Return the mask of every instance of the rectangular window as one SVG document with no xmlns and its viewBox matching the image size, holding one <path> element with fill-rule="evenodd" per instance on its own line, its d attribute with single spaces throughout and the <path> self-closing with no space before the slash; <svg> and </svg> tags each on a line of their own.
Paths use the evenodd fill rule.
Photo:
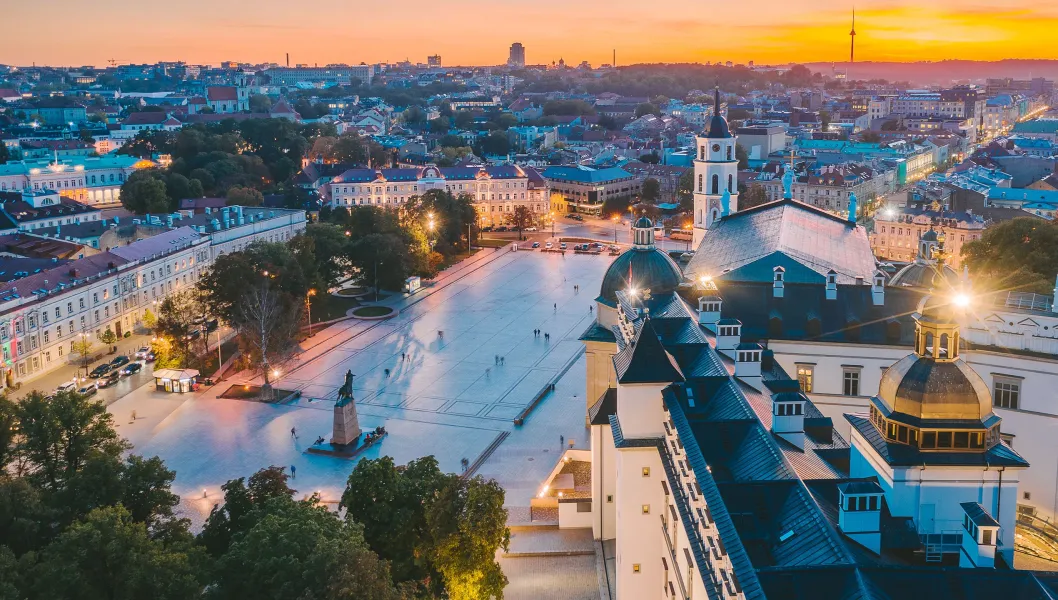
<svg viewBox="0 0 1058 600">
<path fill-rule="evenodd" d="M 983 545 L 992 545 L 992 530 L 984 530 L 982 533 L 982 541 Z"/>
<path fill-rule="evenodd" d="M 861 369 L 857 367 L 845 367 L 843 370 L 843 394 L 846 396 L 860 396 L 860 381 Z"/>
<path fill-rule="evenodd" d="M 813 391 L 814 365 L 809 365 L 799 364 L 797 367 L 797 379 L 803 393 L 810 393 Z"/>
<path fill-rule="evenodd" d="M 1001 408 L 1017 409 L 1019 407 L 1020 387 L 1020 380 L 1011 378 L 994 377 L 993 391 L 994 405 Z"/>
</svg>

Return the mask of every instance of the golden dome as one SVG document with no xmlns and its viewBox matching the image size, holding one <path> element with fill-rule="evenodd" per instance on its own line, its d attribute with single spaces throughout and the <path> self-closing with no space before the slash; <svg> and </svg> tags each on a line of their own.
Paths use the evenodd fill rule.
<svg viewBox="0 0 1058 600">
<path fill-rule="evenodd" d="M 984 380 L 960 358 L 948 361 L 941 361 L 914 353 L 903 358 L 884 372 L 880 381 L 878 397 L 890 411 L 923 420 L 941 420 L 945 421 L 962 420 L 984 421 L 992 415 L 992 403 L 990 391 Z"/>
</svg>

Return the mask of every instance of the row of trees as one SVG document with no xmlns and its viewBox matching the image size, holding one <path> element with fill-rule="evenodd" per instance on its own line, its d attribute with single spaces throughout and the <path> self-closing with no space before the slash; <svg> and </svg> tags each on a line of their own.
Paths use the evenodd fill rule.
<svg viewBox="0 0 1058 600">
<path fill-rule="evenodd" d="M 454 599 L 502 598 L 506 581 L 493 555 L 508 544 L 503 490 L 493 481 L 443 474 L 432 456 L 399 468 L 388 458 L 361 461 L 349 478 L 342 500 L 344 517 L 326 508 L 315 493 L 299 500 L 282 467 L 270 467 L 223 484 L 224 502 L 215 506 L 198 536 L 192 534 L 189 521 L 176 515 L 179 497 L 170 490 L 176 475 L 160 459 L 125 454 L 130 446 L 116 434 L 112 418 L 100 403 L 66 391 L 47 399 L 35 391 L 18 404 L 0 396 L 0 599 L 108 598 L 113 600 L 227 598 L 358 600 L 404 600 L 442 596 Z"/>
<path fill-rule="evenodd" d="M 260 197 L 244 190 L 255 190 L 261 193 L 285 193 L 291 190 L 289 183 L 300 169 L 301 162 L 319 138 L 336 138 L 333 125 L 299 125 L 284 119 L 248 119 L 238 122 L 231 119 L 213 124 L 197 124 L 184 127 L 176 132 L 144 130 L 120 149 L 120 153 L 147 158 L 159 154 L 169 154 L 174 159 L 169 168 L 137 173 L 130 177 L 122 187 L 122 202 L 129 210 L 139 213 L 173 211 L 181 199 L 204 196 L 221 197 L 236 195 L 241 200 L 248 196 L 253 200 Z"/>
</svg>

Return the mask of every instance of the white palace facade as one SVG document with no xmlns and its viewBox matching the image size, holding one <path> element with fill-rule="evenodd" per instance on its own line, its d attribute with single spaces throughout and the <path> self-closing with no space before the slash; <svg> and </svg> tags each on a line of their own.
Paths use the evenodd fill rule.
<svg viewBox="0 0 1058 600">
<path fill-rule="evenodd" d="M 684 271 L 654 246 L 652 224 L 643 218 L 634 225 L 635 245 L 615 260 L 601 283 L 595 322 L 583 333 L 587 372 L 586 419 L 591 431 L 591 450 L 565 454 L 563 459 L 590 463 L 590 486 L 571 488 L 552 476 L 539 495 L 557 501 L 560 527 L 589 527 L 615 567 L 607 582 L 617 600 L 662 598 L 864 598 L 951 597 L 954 581 L 967 597 L 1054 598 L 1054 579 L 1016 568 L 1028 515 L 1052 520 L 1058 453 L 1057 403 L 1054 358 L 995 346 L 1018 312 L 1006 305 L 978 311 L 972 290 L 944 265 L 943 240 L 925 241 L 922 258 L 892 282 L 877 268 L 865 230 L 856 224 L 853 207 L 847 220 L 788 198 L 739 212 L 720 212 Z M 1044 316 L 1020 326 L 1042 332 Z"/>
</svg>

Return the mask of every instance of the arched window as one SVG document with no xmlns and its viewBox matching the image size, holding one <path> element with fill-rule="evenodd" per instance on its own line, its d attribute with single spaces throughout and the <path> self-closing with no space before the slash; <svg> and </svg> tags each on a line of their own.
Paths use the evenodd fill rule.
<svg viewBox="0 0 1058 600">
<path fill-rule="evenodd" d="M 715 174 L 712 177 L 712 191 L 711 193 L 715 195 L 719 193 L 719 176 Z"/>
<path fill-rule="evenodd" d="M 705 160 L 705 146 L 700 146 L 700 152 L 699 156 L 700 160 Z"/>
<path fill-rule="evenodd" d="M 930 356 L 936 357 L 936 353 L 934 349 L 934 337 L 931 332 L 925 334 L 925 341 L 924 350 L 923 354 Z"/>
<path fill-rule="evenodd" d="M 950 355 L 952 359 L 959 357 L 959 334 L 957 330 L 953 335 L 951 350 Z"/>
<path fill-rule="evenodd" d="M 732 155 L 733 149 L 731 145 L 727 145 L 726 150 L 726 157 L 728 161 L 732 160 Z"/>
<path fill-rule="evenodd" d="M 937 357 L 946 357 L 950 356 L 949 348 L 948 344 L 949 340 L 949 335 L 946 333 L 940 335 L 940 343 L 937 355 Z"/>
<path fill-rule="evenodd" d="M 698 191 L 701 193 L 703 190 L 703 175 L 699 173 L 698 180 Z"/>
<path fill-rule="evenodd" d="M 727 184 L 729 192 L 734 193 L 733 175 L 729 174 L 728 176 L 728 180 Z"/>
</svg>

